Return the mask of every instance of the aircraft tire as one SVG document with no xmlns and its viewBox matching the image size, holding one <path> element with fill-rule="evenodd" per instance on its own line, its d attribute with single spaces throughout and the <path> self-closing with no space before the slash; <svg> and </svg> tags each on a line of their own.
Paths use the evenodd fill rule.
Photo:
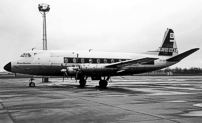
<svg viewBox="0 0 202 123">
<path fill-rule="evenodd" d="M 29 85 L 29 87 L 35 87 L 35 83 L 34 82 L 30 82 Z"/>
<path fill-rule="evenodd" d="M 105 80 L 100 80 L 99 83 L 99 87 L 104 88 L 106 88 L 108 84 L 109 83 Z"/>
<path fill-rule="evenodd" d="M 79 84 L 80 82 L 80 87 L 85 87 L 86 83 L 86 80 L 84 79 L 80 79 Z"/>
</svg>

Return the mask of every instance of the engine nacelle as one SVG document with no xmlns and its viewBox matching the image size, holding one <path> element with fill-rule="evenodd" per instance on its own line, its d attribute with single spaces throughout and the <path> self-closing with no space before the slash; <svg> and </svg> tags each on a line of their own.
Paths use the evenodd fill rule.
<svg viewBox="0 0 202 123">
<path fill-rule="evenodd" d="M 78 73 L 80 71 L 80 67 L 78 66 L 74 66 L 76 67 L 67 67 L 67 74 L 70 75 L 75 75 L 77 71 Z"/>
<path fill-rule="evenodd" d="M 71 76 L 75 76 L 78 71 L 78 74 L 82 74 L 86 75 L 90 74 L 91 76 L 92 74 L 99 75 L 108 74 L 114 72 L 118 70 L 118 68 L 106 68 L 105 65 L 107 64 L 81 64 L 83 65 L 78 65 L 70 67 L 67 67 L 66 70 L 64 69 L 61 70 L 61 72 L 67 72 L 67 74 Z"/>
</svg>

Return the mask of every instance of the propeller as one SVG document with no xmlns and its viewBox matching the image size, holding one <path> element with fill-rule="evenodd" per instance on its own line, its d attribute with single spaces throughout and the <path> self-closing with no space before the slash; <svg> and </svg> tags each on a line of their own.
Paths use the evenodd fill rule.
<svg viewBox="0 0 202 123">
<path fill-rule="evenodd" d="M 77 80 L 79 71 L 78 60 L 79 54 L 77 54 L 76 63 L 76 70 L 75 68 L 76 72 L 76 77 L 75 75 L 76 79 L 75 77 L 76 81 L 77 83 Z"/>
<path fill-rule="evenodd" d="M 65 68 L 67 69 L 62 69 L 61 72 L 64 72 L 63 77 L 63 83 L 64 81 L 65 75 L 68 79 L 67 68 L 68 59 L 66 57 L 65 62 Z M 62 63 L 61 66 L 63 67 Z"/>
<path fill-rule="evenodd" d="M 80 70 L 80 66 L 78 65 L 78 57 L 79 57 L 79 54 L 78 53 L 76 58 L 75 65 L 73 65 L 72 67 L 67 67 L 67 63 L 68 61 L 67 61 L 68 59 L 65 59 L 65 67 L 66 67 L 66 69 L 62 69 L 61 72 L 65 73 L 63 74 L 63 82 L 66 75 L 68 79 L 68 72 L 70 72 L 71 70 L 72 72 L 75 71 L 75 78 L 77 83 L 77 78 L 78 78 L 78 75 Z M 72 71 L 72 70 L 74 70 Z M 63 65 L 62 66 L 63 66 Z"/>
</svg>

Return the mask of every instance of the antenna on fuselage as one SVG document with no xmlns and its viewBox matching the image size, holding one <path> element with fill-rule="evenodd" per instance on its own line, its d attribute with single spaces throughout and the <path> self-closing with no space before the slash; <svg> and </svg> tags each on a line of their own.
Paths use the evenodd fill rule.
<svg viewBox="0 0 202 123">
<path fill-rule="evenodd" d="M 37 48 L 34 48 L 36 47 L 32 48 L 32 51 Z"/>
<path fill-rule="evenodd" d="M 89 51 L 90 53 L 92 49 L 89 49 Z"/>
</svg>

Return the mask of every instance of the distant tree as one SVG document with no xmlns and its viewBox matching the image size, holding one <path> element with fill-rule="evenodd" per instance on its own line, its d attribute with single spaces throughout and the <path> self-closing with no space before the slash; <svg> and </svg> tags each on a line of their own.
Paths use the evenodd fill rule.
<svg viewBox="0 0 202 123">
<path fill-rule="evenodd" d="M 172 71 L 168 66 L 165 70 L 164 68 L 164 72 L 167 72 L 165 73 L 170 72 Z"/>
<path fill-rule="evenodd" d="M 182 73 L 182 69 L 178 67 L 177 67 L 173 69 L 172 68 L 172 72 L 177 73 Z"/>
<path fill-rule="evenodd" d="M 182 71 L 182 73 L 187 74 L 188 72 L 187 68 L 184 68 Z"/>
</svg>

